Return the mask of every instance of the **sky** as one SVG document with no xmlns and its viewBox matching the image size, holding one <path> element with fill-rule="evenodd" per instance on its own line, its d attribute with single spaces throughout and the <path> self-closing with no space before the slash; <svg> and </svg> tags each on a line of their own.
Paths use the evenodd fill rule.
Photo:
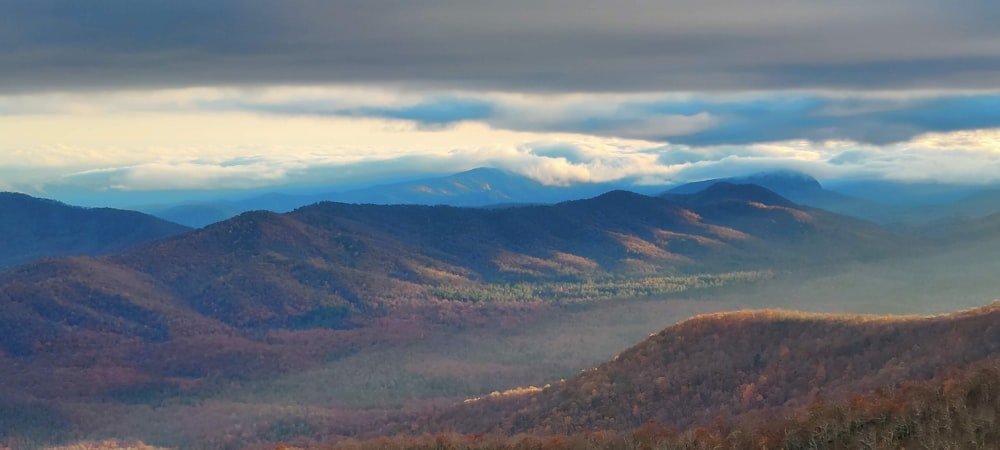
<svg viewBox="0 0 1000 450">
<path fill-rule="evenodd" d="M 628 179 L 645 184 L 668 184 L 775 169 L 801 170 L 820 179 L 862 179 L 979 184 L 1000 183 L 1000 2 L 974 1 L 663 1 L 239 0 L 0 0 L 0 189 L 54 197 L 69 192 L 90 197 L 94 205 L 123 192 L 155 198 L 158 192 L 184 192 L 193 197 L 227 192 L 373 184 L 385 179 L 497 167 L 555 185 Z"/>
</svg>

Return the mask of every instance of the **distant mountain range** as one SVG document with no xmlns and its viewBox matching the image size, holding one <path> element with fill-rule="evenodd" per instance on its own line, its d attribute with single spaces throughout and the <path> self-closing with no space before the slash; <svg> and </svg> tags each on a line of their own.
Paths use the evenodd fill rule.
<svg viewBox="0 0 1000 450">
<path fill-rule="evenodd" d="M 554 186 L 546 185 L 527 177 L 492 168 L 480 168 L 452 175 L 380 185 L 359 189 L 310 195 L 296 195 L 275 193 L 242 200 L 173 206 L 165 208 L 146 208 L 142 210 L 168 220 L 194 227 L 201 227 L 252 210 L 266 210 L 274 212 L 287 212 L 296 208 L 323 201 L 333 201 L 347 203 L 392 205 L 397 204 L 424 205 L 443 205 L 467 207 L 477 207 L 499 205 L 547 204 L 592 197 L 611 190 L 624 188 L 631 184 L 628 180 L 612 183 L 588 183 L 565 186 Z"/>
<path fill-rule="evenodd" d="M 22 194 L 3 192 L 0 196 L 0 268 L 28 262 L 45 257 L 69 255 L 100 255 L 116 253 L 128 247 L 188 231 L 186 227 L 138 212 L 105 208 L 83 208 L 71 206 L 51 200 L 35 198 Z"/>
<path fill-rule="evenodd" d="M 904 208 L 915 208 L 949 204 L 960 201 L 981 191 L 996 190 L 996 186 L 985 186 L 920 182 L 906 182 L 887 180 L 872 180 L 860 179 L 858 180 L 836 180 L 828 182 L 828 188 L 843 194 L 886 205 L 892 205 Z"/>
<path fill-rule="evenodd" d="M 662 195 L 685 194 L 695 193 L 719 182 L 749 184 L 755 184 L 769 189 L 797 203 L 880 223 L 891 222 L 898 208 L 856 197 L 846 195 L 825 189 L 815 178 L 799 172 L 789 171 L 761 172 L 760 173 L 743 177 L 714 179 L 685 184 L 671 189 Z"/>
<path fill-rule="evenodd" d="M 380 186 L 334 194 L 328 200 L 346 203 L 447 205 L 453 206 L 474 207 L 502 204 L 544 204 L 592 197 L 628 185 L 627 181 L 612 183 L 585 183 L 568 186 L 546 185 L 525 176 L 491 168 L 479 168 L 449 176 Z"/>
<path fill-rule="evenodd" d="M 638 184 L 632 178 L 600 183 L 578 183 L 567 185 L 545 185 L 526 176 L 491 168 L 479 168 L 457 174 L 384 184 L 363 188 L 306 195 L 277 192 L 247 198 L 160 206 L 142 206 L 135 209 L 190 227 L 200 227 L 230 218 L 247 211 L 260 210 L 287 212 L 296 208 L 323 201 L 364 204 L 382 204 L 444 205 L 468 207 L 498 207 L 535 204 L 549 204 L 592 197 L 613 190 L 629 190 L 646 194 L 691 194 L 716 183 L 755 184 L 765 187 L 797 203 L 884 224 L 915 224 L 941 220 L 984 216 L 1000 210 L 1000 190 L 989 187 L 908 183 L 879 180 L 838 180 L 825 187 L 810 175 L 790 170 L 767 171 L 745 176 L 711 179 L 674 186 L 650 186 Z"/>
<path fill-rule="evenodd" d="M 180 236 L 139 247 L 108 259 L 55 261 L 0 275 L 0 292 L 5 284 L 34 280 L 23 295 L 72 299 L 73 292 L 100 292 L 139 307 L 153 297 L 238 327 L 285 326 L 319 310 L 356 315 L 397 303 L 432 297 L 434 286 L 475 286 L 482 282 L 505 282 L 523 279 L 576 279 L 614 275 L 693 273 L 798 264 L 818 264 L 835 259 L 892 252 L 898 240 L 874 225 L 813 209 L 803 209 L 757 185 L 717 185 L 692 197 L 667 200 L 617 190 L 594 198 L 545 206 L 485 209 L 408 205 L 391 206 L 320 203 L 283 215 L 264 211 L 252 212 Z M 123 293 L 114 288 L 126 279 L 144 285 Z M 143 297 L 129 297 L 142 290 L 157 292 Z M 92 313 L 106 314 L 98 307 Z"/>
<path fill-rule="evenodd" d="M 955 220 L 981 217 L 1000 211 L 1000 190 L 977 187 L 862 180 L 858 181 L 839 181 L 832 190 L 824 187 L 815 178 L 803 173 L 791 171 L 771 171 L 740 177 L 713 179 L 680 185 L 665 192 L 664 196 L 695 193 L 719 182 L 761 185 L 799 204 L 806 205 L 883 224 L 925 224 L 947 219 Z"/>
</svg>

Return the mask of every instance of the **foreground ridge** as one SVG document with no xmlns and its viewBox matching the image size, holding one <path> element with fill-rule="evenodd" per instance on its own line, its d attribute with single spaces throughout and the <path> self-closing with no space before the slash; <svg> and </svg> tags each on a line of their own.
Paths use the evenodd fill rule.
<svg viewBox="0 0 1000 450">
<path fill-rule="evenodd" d="M 733 419 L 763 414 L 786 414 L 824 401 L 837 401 L 856 394 L 956 375 L 948 373 L 980 366 L 989 367 L 1000 354 L 1000 301 L 985 307 L 934 316 L 886 316 L 821 314 L 774 310 L 738 311 L 697 316 L 662 331 L 598 367 L 535 392 L 527 391 L 522 395 L 492 396 L 462 405 L 436 419 L 429 429 L 475 432 L 570 434 L 591 430 L 630 430 L 650 421 L 680 429 L 711 424 L 720 417 Z"/>
</svg>

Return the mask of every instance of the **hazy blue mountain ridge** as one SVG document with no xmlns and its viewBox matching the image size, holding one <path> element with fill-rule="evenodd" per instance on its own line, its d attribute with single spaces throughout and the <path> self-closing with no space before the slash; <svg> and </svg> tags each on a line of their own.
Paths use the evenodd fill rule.
<svg viewBox="0 0 1000 450">
<path fill-rule="evenodd" d="M 107 208 L 86 208 L 71 206 L 52 200 L 36 198 L 23 194 L 5 192 L 0 194 L 0 268 L 28 262 L 45 257 L 71 255 L 99 255 L 116 253 L 134 245 L 155 240 L 187 231 L 187 227 L 138 212 Z"/>
</svg>

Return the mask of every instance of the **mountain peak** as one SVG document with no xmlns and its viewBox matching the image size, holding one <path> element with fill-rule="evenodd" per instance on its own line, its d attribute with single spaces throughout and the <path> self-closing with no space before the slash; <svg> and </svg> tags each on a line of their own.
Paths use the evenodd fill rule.
<svg viewBox="0 0 1000 450">
<path fill-rule="evenodd" d="M 705 205 L 732 202 L 752 202 L 778 206 L 794 206 L 793 202 L 765 187 L 755 184 L 738 184 L 720 181 L 698 192 L 681 196 L 685 204 Z"/>
<path fill-rule="evenodd" d="M 633 192 L 619 189 L 617 190 L 612 190 L 593 198 L 593 200 L 604 201 L 633 201 L 637 199 L 644 199 L 649 197 Z"/>
<path fill-rule="evenodd" d="M 451 175 L 451 177 L 470 176 L 510 176 L 511 173 L 498 168 L 486 167 L 479 167 Z"/>
<path fill-rule="evenodd" d="M 801 172 L 785 169 L 762 172 L 744 176 L 704 180 L 690 183 L 675 187 L 668 192 L 672 194 L 692 194 L 704 190 L 717 183 L 723 182 L 735 184 L 753 184 L 761 186 L 785 196 L 802 195 L 807 195 L 823 191 L 821 184 L 814 177 Z"/>
<path fill-rule="evenodd" d="M 813 177 L 805 173 L 786 169 L 777 170 L 758 173 L 743 177 L 735 178 L 734 181 L 750 184 L 756 184 L 778 192 L 788 190 L 812 191 L 822 189 L 822 185 Z"/>
<path fill-rule="evenodd" d="M 663 201 L 664 199 L 651 197 L 626 190 L 612 190 L 588 199 L 569 201 L 560 203 L 561 206 L 583 207 L 588 210 L 595 211 L 613 212 L 616 214 L 642 214 L 642 211 L 665 205 L 676 206 L 671 203 Z"/>
</svg>

